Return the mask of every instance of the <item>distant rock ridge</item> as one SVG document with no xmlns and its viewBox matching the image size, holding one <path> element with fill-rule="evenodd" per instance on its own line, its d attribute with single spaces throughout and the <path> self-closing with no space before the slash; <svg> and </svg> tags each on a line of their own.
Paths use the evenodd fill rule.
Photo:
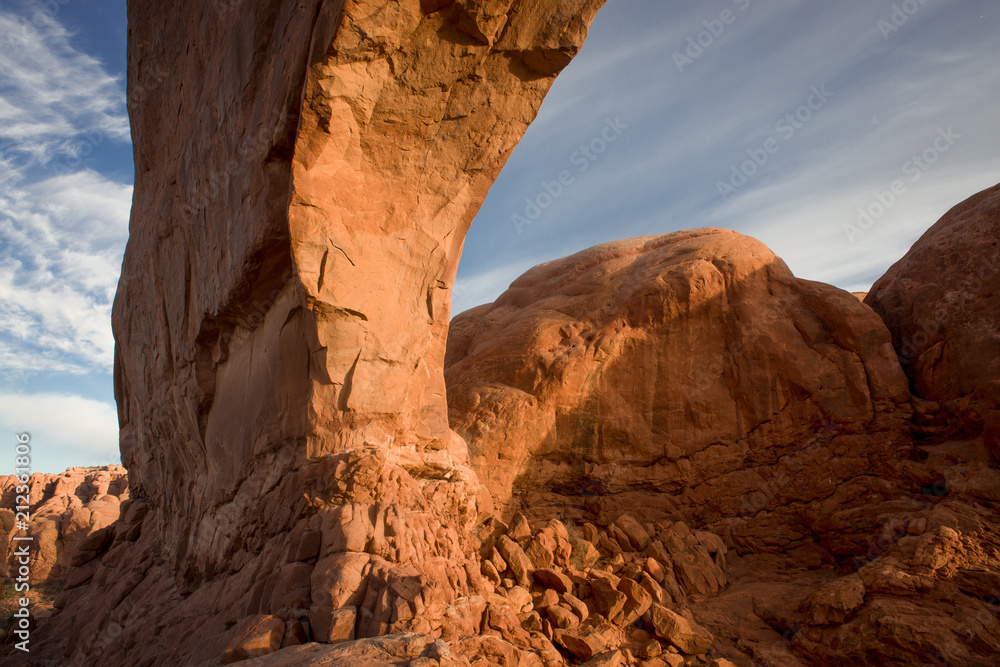
<svg viewBox="0 0 1000 667">
<path fill-rule="evenodd" d="M 62 580 L 69 574 L 72 562 L 80 549 L 93 534 L 118 520 L 121 504 L 129 498 L 126 469 L 119 465 L 94 467 L 72 467 L 59 474 L 33 473 L 29 478 L 28 531 L 15 530 L 13 509 L 17 504 L 17 487 L 21 485 L 14 475 L 0 477 L 0 536 L 5 557 L 0 565 L 0 576 L 5 577 L 17 570 L 17 564 L 11 561 L 16 544 L 10 539 L 13 534 L 31 537 L 29 566 L 33 584 L 49 580 Z"/>
</svg>

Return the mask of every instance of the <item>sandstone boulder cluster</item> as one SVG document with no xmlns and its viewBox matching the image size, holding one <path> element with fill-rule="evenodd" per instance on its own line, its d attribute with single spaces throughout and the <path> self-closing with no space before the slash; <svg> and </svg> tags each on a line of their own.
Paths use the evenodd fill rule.
<svg viewBox="0 0 1000 667">
<path fill-rule="evenodd" d="M 728 584 L 725 569 L 726 547 L 715 534 L 692 530 L 682 522 L 642 525 L 626 513 L 604 529 L 588 523 L 579 528 L 553 519 L 535 531 L 523 514 L 515 513 L 509 524 L 491 518 L 480 527 L 484 537 L 480 549 L 483 575 L 496 591 L 489 596 L 485 633 L 496 632 L 519 648 L 532 650 L 547 664 L 563 664 L 564 656 L 592 665 L 636 664 L 654 666 L 687 664 L 686 656 L 705 656 L 714 639 L 689 616 L 679 614 L 688 598 L 713 596 Z"/>
<path fill-rule="evenodd" d="M 166 75 L 155 89 L 129 85 L 137 173 L 130 236 L 114 310 L 115 378 L 127 486 L 120 470 L 87 471 L 36 480 L 38 570 L 65 580 L 50 617 L 34 616 L 30 657 L 3 648 L 5 664 L 476 667 L 728 667 L 820 665 L 994 665 L 1000 652 L 1000 444 L 996 288 L 997 187 L 954 208 L 863 298 L 797 277 L 763 244 L 728 230 L 704 229 L 609 243 L 532 269 L 495 302 L 450 319 L 450 294 L 465 231 L 552 82 L 579 49 L 601 0 L 268 0 L 257 4 L 129 1 L 129 82 L 151 68 Z"/>
<path fill-rule="evenodd" d="M 820 547 L 835 554 L 858 546 L 877 525 L 875 502 L 868 513 L 855 502 L 864 492 L 888 499 L 920 488 L 900 479 L 892 469 L 909 456 L 910 396 L 886 327 L 875 313 L 850 294 L 828 285 L 799 279 L 762 243 L 727 229 L 702 229 L 604 244 L 530 270 L 494 302 L 455 317 L 445 364 L 451 422 L 469 443 L 472 464 L 497 506 L 517 508 L 536 519 L 611 520 L 626 510 L 646 522 L 679 517 L 728 537 L 740 548 L 793 550 Z"/>
<path fill-rule="evenodd" d="M 26 531 L 16 529 L 14 507 L 18 505 L 16 489 L 19 483 L 13 475 L 0 478 L 0 547 L 4 555 L 0 568 L 0 577 L 7 578 L 18 566 L 10 560 L 16 545 L 10 538 L 14 535 L 31 537 L 29 566 L 33 583 L 40 584 L 48 580 L 62 581 L 70 574 L 72 565 L 78 554 L 89 552 L 98 538 L 93 537 L 119 519 L 121 504 L 129 498 L 126 469 L 120 465 L 94 468 L 71 468 L 58 475 L 38 473 L 30 475 L 28 503 L 29 526 Z"/>
</svg>

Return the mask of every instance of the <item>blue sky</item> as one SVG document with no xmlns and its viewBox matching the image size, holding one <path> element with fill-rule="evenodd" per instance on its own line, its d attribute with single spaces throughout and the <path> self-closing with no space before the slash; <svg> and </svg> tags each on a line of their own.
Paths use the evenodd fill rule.
<svg viewBox="0 0 1000 667">
<path fill-rule="evenodd" d="M 848 0 L 837 3 L 747 0 L 611 0 L 599 15 L 585 48 L 555 84 L 543 108 L 498 180 L 467 238 L 455 290 L 454 313 L 493 299 L 527 268 L 605 241 L 703 226 L 728 227 L 764 240 L 799 276 L 864 291 L 949 207 L 1000 180 L 1000 134 L 996 121 L 1000 99 L 1000 5 L 992 0 Z M 34 470 L 57 472 L 68 466 L 117 463 L 117 426 L 113 399 L 110 309 L 127 232 L 132 182 L 131 150 L 124 94 L 126 3 L 104 0 L 6 1 L 0 4 L 0 430 L 12 445 L 0 471 L 13 469 L 14 432 L 32 433 Z"/>
</svg>

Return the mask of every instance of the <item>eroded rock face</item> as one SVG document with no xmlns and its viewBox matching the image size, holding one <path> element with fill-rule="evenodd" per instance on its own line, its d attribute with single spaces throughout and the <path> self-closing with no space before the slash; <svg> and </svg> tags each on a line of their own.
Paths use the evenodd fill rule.
<svg viewBox="0 0 1000 667">
<path fill-rule="evenodd" d="M 1000 436 L 1000 258 L 1000 189 L 998 185 L 977 194 L 951 209 L 916 242 L 912 248 L 875 283 L 865 300 L 886 322 L 915 395 L 940 404 L 968 430 L 979 432 L 986 423 Z"/>
<path fill-rule="evenodd" d="M 313 621 L 329 642 L 337 632 L 362 637 L 405 631 L 441 634 L 454 600 L 476 593 L 483 586 L 470 537 L 478 485 L 463 442 L 448 426 L 442 370 L 453 278 L 465 232 L 498 173 L 534 116 L 552 81 L 578 50 L 602 0 L 328 1 L 129 3 L 129 101 L 137 167 L 130 235 L 113 314 L 122 456 L 140 513 L 121 518 L 113 538 L 100 546 L 59 600 L 64 610 L 37 637 L 46 651 L 85 662 L 94 658 L 179 664 L 220 657 L 234 628 L 248 617 L 278 617 L 296 642 L 311 639 Z"/>
<path fill-rule="evenodd" d="M 609 519 L 626 510 L 650 519 L 680 518 L 728 532 L 742 549 L 797 548 L 820 538 L 833 553 L 848 553 L 875 515 L 836 516 L 854 496 L 869 494 L 873 505 L 894 496 L 893 484 L 861 475 L 895 476 L 889 465 L 908 444 L 909 393 L 887 331 L 875 313 L 850 294 L 827 285 L 796 279 L 782 261 L 757 241 L 727 230 L 707 229 L 608 243 L 535 268 L 514 282 L 496 302 L 458 315 L 453 323 L 446 366 L 452 424 L 469 442 L 473 464 L 503 513 L 519 509 L 534 517 Z"/>
<path fill-rule="evenodd" d="M 119 518 L 81 543 L 53 614 L 33 632 L 32 658 L 40 664 L 205 665 L 236 661 L 252 665 L 538 666 L 585 659 L 592 665 L 653 664 L 725 664 L 722 654 L 745 663 L 755 639 L 710 616 L 709 605 L 751 609 L 763 639 L 784 645 L 763 663 L 787 666 L 793 651 L 822 656 L 828 665 L 865 653 L 873 638 L 894 642 L 873 658 L 907 656 L 906 638 L 923 633 L 910 653 L 928 657 L 928 637 L 956 641 L 959 621 L 935 636 L 912 618 L 927 609 L 988 613 L 998 560 L 995 526 L 970 510 L 969 496 L 988 504 L 996 472 L 965 466 L 963 488 L 934 505 L 947 451 L 923 464 L 899 458 L 908 393 L 885 331 L 870 310 L 839 290 L 795 280 L 768 250 L 735 234 L 703 231 L 600 247 L 577 275 L 578 256 L 536 269 L 503 304 L 456 322 L 452 371 L 467 362 L 481 378 L 467 381 L 466 413 L 476 410 L 476 390 L 503 409 L 478 416 L 476 439 L 497 443 L 501 424 L 543 491 L 508 526 L 495 517 L 477 524 L 477 480 L 463 441 L 449 428 L 443 372 L 450 289 L 465 229 L 556 74 L 574 55 L 601 0 L 246 2 L 211 3 L 130 3 L 130 94 L 137 172 L 131 234 L 114 315 L 122 447 L 134 497 L 121 505 Z M 751 598 L 732 573 L 747 575 L 740 551 L 788 551 L 788 563 L 753 571 L 768 587 L 794 572 L 785 609 Z M 995 618 L 966 633 L 976 645 L 946 652 L 958 662 L 993 649 Z M 478 330 L 509 322 L 497 332 L 524 356 L 499 362 Z M 914 606 L 896 601 L 944 583 L 952 597 Z M 543 286 L 554 296 L 540 312 L 530 304 Z M 931 499 L 908 497 L 905 490 L 927 482 Z M 805 577 L 795 567 L 827 568 Z M 564 521 L 547 519 L 557 505 Z"/>
<path fill-rule="evenodd" d="M 130 74 L 137 177 L 130 236 L 114 312 L 117 353 L 116 389 L 122 426 L 122 452 L 136 492 L 157 508 L 171 561 L 192 583 L 238 565 L 315 506 L 337 495 L 328 473 L 331 459 L 352 451 L 380 451 L 386 474 L 397 468 L 448 500 L 439 510 L 455 526 L 467 521 L 469 489 L 476 488 L 463 443 L 448 429 L 442 372 L 451 285 L 465 232 L 497 174 L 532 119 L 555 75 L 577 51 L 601 0 L 565 2 L 314 2 L 241 3 L 221 19 L 215 12 L 229 3 L 130 6 Z M 163 70 L 163 83 L 147 91 L 139 85 L 145 71 Z"/>
</svg>

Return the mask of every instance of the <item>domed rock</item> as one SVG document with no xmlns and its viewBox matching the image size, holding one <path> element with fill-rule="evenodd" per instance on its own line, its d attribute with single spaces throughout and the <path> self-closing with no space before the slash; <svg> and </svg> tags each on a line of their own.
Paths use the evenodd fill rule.
<svg viewBox="0 0 1000 667">
<path fill-rule="evenodd" d="M 605 524 L 626 509 L 649 520 L 680 515 L 702 524 L 727 523 L 748 546 L 793 546 L 811 539 L 809 521 L 824 514 L 828 532 L 832 505 L 820 510 L 818 501 L 832 496 L 848 479 L 882 470 L 906 440 L 905 423 L 910 413 L 906 378 L 897 362 L 888 331 L 875 313 L 851 294 L 827 285 L 795 278 L 784 263 L 760 242 L 725 229 L 703 229 L 604 244 L 534 268 L 515 281 L 496 302 L 456 316 L 452 326 L 445 366 L 451 425 L 468 440 L 473 466 L 500 506 L 533 515 L 585 518 L 596 512 Z M 745 518 L 757 515 L 757 524 L 776 523 L 764 539 Z M 817 502 L 790 512 L 788 504 Z M 864 530 L 862 522 L 844 530 Z"/>
<path fill-rule="evenodd" d="M 949 413 L 960 416 L 964 427 L 979 430 L 984 423 L 1000 426 L 1000 340 L 1000 184 L 973 196 L 951 209 L 920 238 L 905 255 L 874 284 L 864 301 L 881 315 L 891 333 L 902 364 L 911 381 L 913 392 L 920 397 L 946 406 Z"/>
</svg>

